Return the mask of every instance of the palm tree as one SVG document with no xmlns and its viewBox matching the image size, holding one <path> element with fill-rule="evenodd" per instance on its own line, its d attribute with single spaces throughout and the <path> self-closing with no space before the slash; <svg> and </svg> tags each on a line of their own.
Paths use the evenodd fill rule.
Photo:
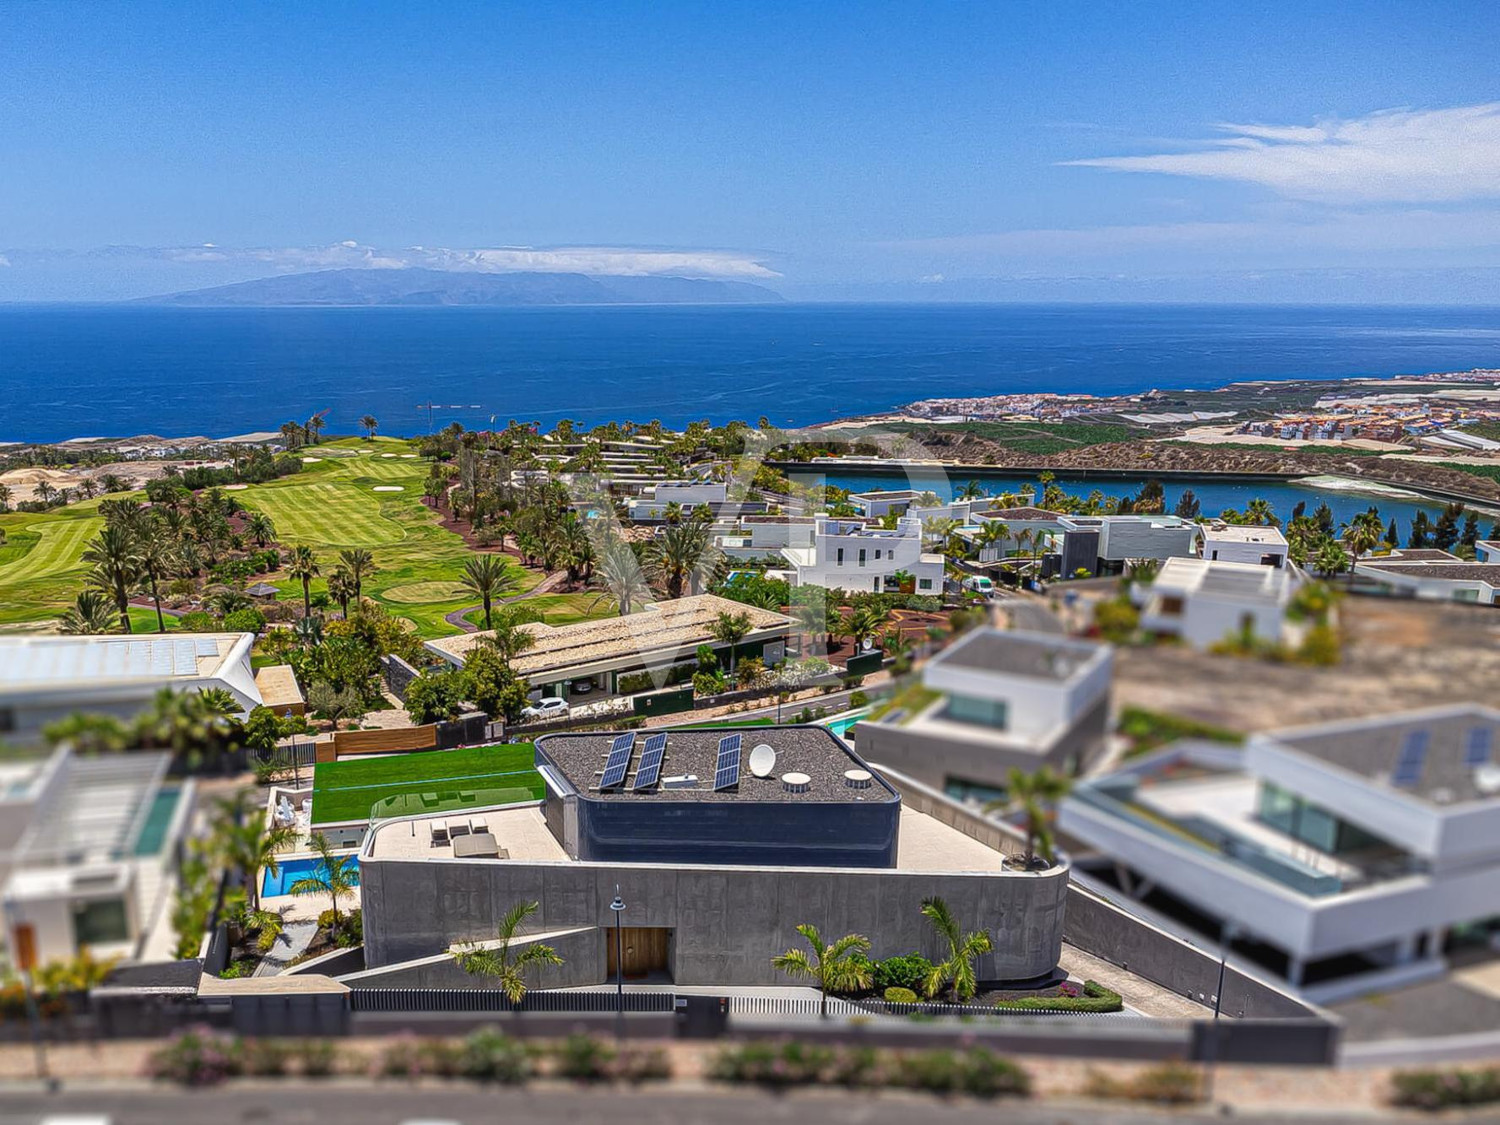
<svg viewBox="0 0 1500 1125">
<path fill-rule="evenodd" d="M 292 450 L 296 449 L 302 445 L 307 437 L 302 425 L 294 421 L 289 421 L 279 426 L 279 432 L 283 438 L 287 449 Z"/>
<path fill-rule="evenodd" d="M 981 558 L 983 549 L 991 547 L 997 547 L 1010 538 L 1010 530 L 1004 522 L 997 520 L 984 520 L 975 536 L 975 540 L 981 550 Z"/>
<path fill-rule="evenodd" d="M 534 634 L 522 628 L 534 615 L 524 614 L 513 609 L 509 612 L 503 612 L 493 623 L 489 635 L 480 638 L 478 642 L 497 651 L 507 664 L 536 643 Z"/>
<path fill-rule="evenodd" d="M 820 1016 L 826 1018 L 829 991 L 852 991 L 870 988 L 873 977 L 871 962 L 864 956 L 872 944 L 867 937 L 857 934 L 847 934 L 831 943 L 825 944 L 816 925 L 802 924 L 796 927 L 797 931 L 807 942 L 812 952 L 794 948 L 772 958 L 773 967 L 791 976 L 816 980 L 821 995 Z"/>
<path fill-rule="evenodd" d="M 1372 508 L 1355 516 L 1344 530 L 1344 542 L 1352 556 L 1356 559 L 1373 548 L 1385 538 L 1385 530 L 1377 511 Z"/>
<path fill-rule="evenodd" d="M 501 556 L 490 554 L 473 555 L 467 560 L 460 582 L 463 587 L 482 600 L 486 631 L 493 628 L 493 601 L 515 589 L 518 583 L 516 578 Z"/>
<path fill-rule="evenodd" d="M 138 565 L 154 604 L 160 633 L 166 633 L 159 586 L 160 581 L 170 575 L 176 562 L 174 549 L 168 537 L 157 528 L 152 527 L 136 536 L 135 549 Z"/>
<path fill-rule="evenodd" d="M 301 582 L 304 595 L 304 618 L 311 615 L 310 596 L 310 584 L 312 579 L 320 574 L 320 568 L 313 550 L 309 545 L 298 545 L 293 549 L 288 570 L 289 576 Z"/>
<path fill-rule="evenodd" d="M 274 541 L 276 533 L 273 521 L 265 512 L 256 511 L 251 514 L 247 522 L 246 529 L 258 547 L 264 549 L 270 541 Z"/>
<path fill-rule="evenodd" d="M 363 548 L 344 549 L 340 554 L 340 559 L 352 579 L 354 591 L 353 599 L 357 606 L 362 596 L 362 585 L 364 578 L 374 572 L 376 566 L 371 552 Z"/>
<path fill-rule="evenodd" d="M 108 633 L 115 630 L 119 623 L 118 613 L 108 596 L 96 590 L 86 589 L 79 593 L 73 606 L 64 612 L 60 619 L 61 632 L 75 635 Z"/>
<path fill-rule="evenodd" d="M 263 868 L 274 876 L 279 870 L 278 853 L 295 843 L 299 835 L 293 826 L 267 826 L 262 818 L 261 810 L 251 797 L 243 795 L 237 798 L 219 799 L 214 822 L 213 841 L 225 866 L 239 872 L 245 892 L 247 910 L 253 912 L 259 908 L 259 872 Z"/>
<path fill-rule="evenodd" d="M 325 834 L 318 832 L 311 837 L 310 843 L 320 861 L 311 874 L 291 884 L 287 892 L 294 895 L 329 894 L 332 904 L 332 922 L 331 931 L 335 936 L 340 932 L 339 899 L 353 896 L 358 886 L 357 863 L 353 856 L 339 856 L 333 851 L 333 846 Z"/>
<path fill-rule="evenodd" d="M 125 633 L 131 633 L 129 617 L 129 590 L 140 575 L 140 564 L 133 536 L 122 526 L 106 525 L 83 552 L 82 560 L 94 566 L 87 580 L 93 586 L 112 595 Z"/>
<path fill-rule="evenodd" d="M 378 422 L 376 418 L 369 414 L 364 414 L 358 421 L 359 425 L 366 430 L 366 439 L 371 441 L 374 437 L 378 428 Z"/>
<path fill-rule="evenodd" d="M 1060 800 L 1070 788 L 1070 781 L 1045 765 L 1030 775 L 1017 767 L 1011 767 L 1008 774 L 1007 797 L 988 803 L 985 807 L 986 813 L 1020 810 L 1024 813 L 1026 838 L 1026 857 L 1028 864 L 1040 857 L 1049 864 L 1055 861 L 1054 843 L 1048 819 L 1047 805 Z"/>
<path fill-rule="evenodd" d="M 309 441 L 313 444 L 319 443 L 321 439 L 321 433 L 326 428 L 325 411 L 320 411 L 311 416 L 303 426 L 303 431 Z"/>
<path fill-rule="evenodd" d="M 668 598 L 675 599 L 686 593 L 697 594 L 711 580 L 719 565 L 719 554 L 712 542 L 711 525 L 699 519 L 691 519 L 679 525 L 667 527 L 653 545 L 651 561 L 656 580 Z"/>
<path fill-rule="evenodd" d="M 8 511 L 9 507 L 9 503 L 13 495 L 9 486 L 0 483 L 0 512 Z"/>
<path fill-rule="evenodd" d="M 730 662 L 729 673 L 733 677 L 737 662 L 737 646 L 752 629 L 752 622 L 748 612 L 720 612 L 710 627 L 710 633 L 717 640 L 728 645 L 730 649 Z"/>
<path fill-rule="evenodd" d="M 1318 547 L 1312 561 L 1313 568 L 1325 576 L 1335 576 L 1350 569 L 1350 559 L 1348 554 L 1338 542 L 1330 538 L 1323 541 Z"/>
<path fill-rule="evenodd" d="M 36 497 L 44 506 L 49 505 L 51 500 L 57 495 L 57 489 L 46 480 L 42 478 L 35 486 L 34 490 Z"/>
<path fill-rule="evenodd" d="M 650 589 L 634 551 L 623 541 L 616 537 L 606 541 L 595 565 L 592 582 L 601 589 L 600 599 L 607 598 L 615 602 L 621 616 L 630 614 L 636 604 L 645 601 L 650 595 Z"/>
<path fill-rule="evenodd" d="M 1280 521 L 1276 516 L 1270 502 L 1262 498 L 1252 498 L 1248 503 L 1245 510 L 1245 514 L 1250 523 L 1262 526 L 1280 526 Z"/>
<path fill-rule="evenodd" d="M 855 609 L 848 623 L 845 627 L 852 642 L 857 647 L 867 638 L 878 636 L 886 623 L 887 611 L 879 605 L 869 604 Z"/>
<path fill-rule="evenodd" d="M 328 577 L 327 584 L 329 595 L 339 604 L 342 617 L 347 620 L 349 615 L 349 604 L 351 599 L 357 599 L 357 585 L 353 576 L 347 568 L 341 565 Z"/>
<path fill-rule="evenodd" d="M 539 910 L 539 902 L 533 901 L 515 905 L 505 915 L 498 927 L 498 944 L 492 948 L 469 942 L 453 951 L 454 960 L 465 973 L 495 979 L 499 988 L 513 1004 L 520 1004 L 527 991 L 525 974 L 528 969 L 563 965 L 563 960 L 551 946 L 534 942 L 513 956 L 511 946 L 517 930 L 524 921 Z"/>
<path fill-rule="evenodd" d="M 957 491 L 956 498 L 962 500 L 970 500 L 979 498 L 984 495 L 983 491 L 977 480 L 970 479 Z"/>
<path fill-rule="evenodd" d="M 934 965 L 924 984 L 924 992 L 930 999 L 947 988 L 956 1002 L 963 1002 L 972 998 L 977 990 L 977 977 L 975 963 L 979 955 L 990 952 L 993 946 L 990 935 L 984 930 L 963 934 L 944 900 L 933 895 L 922 902 L 921 912 L 931 923 L 948 950 L 946 960 Z"/>
</svg>

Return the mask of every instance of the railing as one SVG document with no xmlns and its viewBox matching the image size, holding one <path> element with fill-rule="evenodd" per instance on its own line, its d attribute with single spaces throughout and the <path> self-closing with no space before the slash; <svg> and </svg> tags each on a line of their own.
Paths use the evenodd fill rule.
<svg viewBox="0 0 1500 1125">
<path fill-rule="evenodd" d="M 1140 1018 L 1121 1013 L 1036 1009 L 1013 1009 L 991 1005 L 942 1003 L 938 1002 L 894 1003 L 881 1000 L 851 1001 L 830 996 L 827 1002 L 827 1015 L 832 1018 L 860 1018 L 959 1017 L 968 1019 L 978 1017 L 1083 1017 Z M 728 999 L 730 1016 L 753 1017 L 757 1016 L 805 1018 L 822 1016 L 824 1010 L 821 999 L 731 995 Z"/>
<path fill-rule="evenodd" d="M 517 1012 L 612 1013 L 620 1009 L 620 999 L 614 991 L 533 991 L 526 993 L 519 1004 L 512 1003 L 500 989 L 356 988 L 349 993 L 352 1011 L 375 1013 L 418 1012 Z M 677 1002 L 672 992 L 628 992 L 623 995 L 623 1010 L 632 1013 L 673 1013 Z"/>
</svg>

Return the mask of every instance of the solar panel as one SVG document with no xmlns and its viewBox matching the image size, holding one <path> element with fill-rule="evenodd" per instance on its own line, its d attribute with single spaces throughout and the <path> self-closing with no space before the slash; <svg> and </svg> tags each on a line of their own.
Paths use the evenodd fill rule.
<svg viewBox="0 0 1500 1125">
<path fill-rule="evenodd" d="M 218 655 L 217 641 L 213 637 L 201 636 L 194 639 L 196 648 L 196 656 L 201 657 L 213 657 Z"/>
<path fill-rule="evenodd" d="M 615 736 L 599 784 L 600 789 L 613 788 L 620 785 L 626 774 L 634 740 L 632 732 Z"/>
<path fill-rule="evenodd" d="M 179 640 L 174 642 L 173 663 L 173 672 L 177 675 L 192 675 L 197 672 L 196 651 L 195 643 L 191 640 Z M 159 645 L 167 642 L 158 642 Z"/>
<path fill-rule="evenodd" d="M 165 644 L 155 644 L 152 650 L 152 675 L 166 676 L 173 674 L 173 657 L 172 650 Z"/>
<path fill-rule="evenodd" d="M 1488 765 L 1491 759 L 1494 728 L 1483 726 L 1470 728 L 1467 734 L 1465 754 L 1465 766 L 1470 769 L 1477 769 Z"/>
<path fill-rule="evenodd" d="M 1424 767 L 1429 741 L 1429 732 L 1425 730 L 1409 732 L 1404 741 L 1398 762 L 1392 776 L 1392 783 L 1401 786 L 1413 786 L 1419 782 Z"/>
<path fill-rule="evenodd" d="M 632 786 L 633 790 L 640 790 L 658 783 L 668 736 L 664 732 L 650 735 L 644 744 L 642 754 Z"/>
<path fill-rule="evenodd" d="M 739 777 L 742 736 L 738 733 L 720 738 L 713 791 L 720 791 L 738 784 Z"/>
</svg>

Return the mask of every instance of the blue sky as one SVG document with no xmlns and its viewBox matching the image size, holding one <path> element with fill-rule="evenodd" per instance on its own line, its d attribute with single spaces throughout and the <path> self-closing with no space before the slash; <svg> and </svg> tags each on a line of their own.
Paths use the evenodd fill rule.
<svg viewBox="0 0 1500 1125">
<path fill-rule="evenodd" d="M 800 297 L 1296 296 L 1331 278 L 1354 295 L 1394 291 L 1500 300 L 1489 270 L 1500 265 L 1500 13 L 1494 4 L 679 4 L 53 4 L 0 3 L 0 300 L 134 296 L 294 270 L 344 265 L 684 273 L 754 279 Z"/>
</svg>

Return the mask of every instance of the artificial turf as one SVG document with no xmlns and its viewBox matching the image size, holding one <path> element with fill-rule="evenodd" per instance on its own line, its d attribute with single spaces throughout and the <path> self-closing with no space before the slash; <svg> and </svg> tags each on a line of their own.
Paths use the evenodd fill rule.
<svg viewBox="0 0 1500 1125">
<path fill-rule="evenodd" d="M 526 790 L 532 799 L 539 799 L 546 791 L 541 777 L 534 768 L 534 750 L 531 744 L 513 744 L 384 756 L 318 764 L 314 769 L 313 823 L 335 823 L 368 819 L 373 806 L 394 797 L 410 796 L 416 804 L 409 811 L 421 811 L 421 804 L 428 804 L 436 811 L 450 811 L 496 803 L 482 795 L 500 789 Z"/>
</svg>

